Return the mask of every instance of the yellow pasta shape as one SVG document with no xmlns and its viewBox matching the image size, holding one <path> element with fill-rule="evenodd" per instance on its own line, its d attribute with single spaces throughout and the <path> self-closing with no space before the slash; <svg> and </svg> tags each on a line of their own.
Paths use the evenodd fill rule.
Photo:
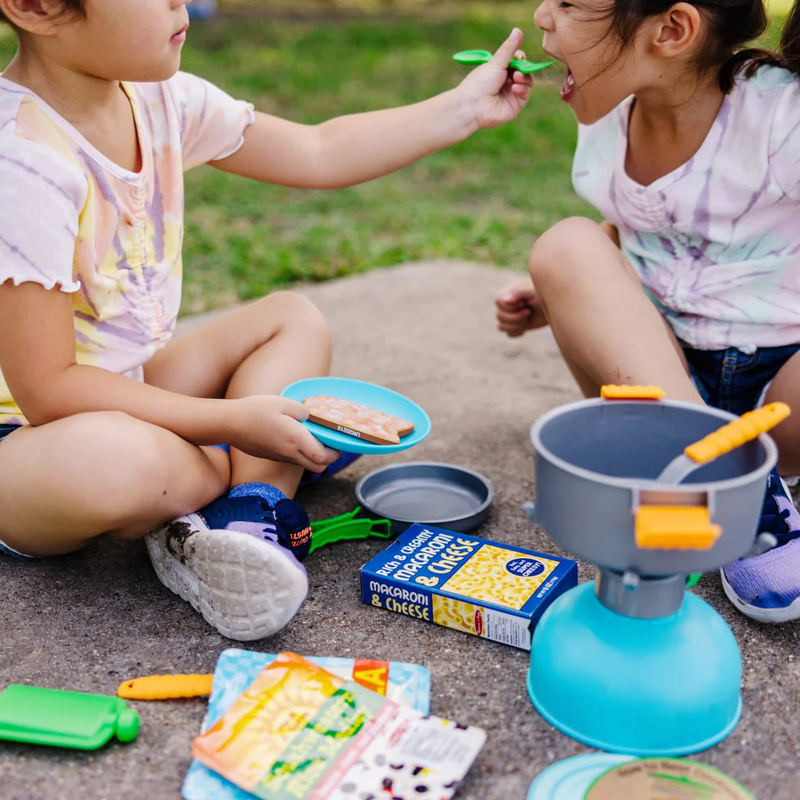
<svg viewBox="0 0 800 800">
<path fill-rule="evenodd" d="M 475 635 L 479 633 L 475 621 L 475 614 L 478 607 L 466 602 L 434 594 L 432 598 L 433 604 L 433 620 L 436 624 Z M 485 633 L 485 629 L 481 629 L 481 633 Z"/>
<path fill-rule="evenodd" d="M 485 544 L 441 587 L 442 590 L 470 598 L 483 603 L 492 603 L 509 609 L 520 610 L 547 579 L 560 562 Z M 513 573 L 506 568 L 513 561 L 518 561 L 525 565 L 536 567 L 534 574 L 526 575 Z M 537 562 L 543 566 L 539 568 Z"/>
</svg>

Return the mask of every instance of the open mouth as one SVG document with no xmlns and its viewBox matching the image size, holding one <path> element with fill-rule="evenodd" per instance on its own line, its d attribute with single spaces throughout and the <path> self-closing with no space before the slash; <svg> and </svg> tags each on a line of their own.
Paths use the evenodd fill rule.
<svg viewBox="0 0 800 800">
<path fill-rule="evenodd" d="M 567 72 L 567 76 L 561 88 L 561 99 L 566 102 L 569 102 L 575 92 L 576 86 L 572 72 L 568 68 Z"/>
<path fill-rule="evenodd" d="M 566 67 L 567 75 L 560 92 L 562 101 L 568 102 L 573 96 L 576 90 L 576 84 L 573 74 L 562 57 L 550 52 L 545 45 L 542 50 L 553 58 L 561 62 Z"/>
</svg>

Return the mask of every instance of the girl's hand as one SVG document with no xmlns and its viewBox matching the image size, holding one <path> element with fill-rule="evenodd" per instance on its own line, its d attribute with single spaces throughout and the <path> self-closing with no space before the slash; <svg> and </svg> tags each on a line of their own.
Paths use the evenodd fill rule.
<svg viewBox="0 0 800 800">
<path fill-rule="evenodd" d="M 320 473 L 339 456 L 339 452 L 326 447 L 299 423 L 308 418 L 308 410 L 303 404 L 283 397 L 268 395 L 255 395 L 228 401 L 231 411 L 229 442 L 232 446 L 254 456 L 280 462 L 297 464 L 312 472 Z"/>
<path fill-rule="evenodd" d="M 546 326 L 548 323 L 531 279 L 527 277 L 517 279 L 502 289 L 498 294 L 495 300 L 498 329 L 511 338 L 519 337 L 530 330 Z"/>
<path fill-rule="evenodd" d="M 462 93 L 467 112 L 473 120 L 476 129 L 496 127 L 513 120 L 528 102 L 533 81 L 530 75 L 524 75 L 516 70 L 509 74 L 509 63 L 514 58 L 525 58 L 525 53 L 519 50 L 523 40 L 523 33 L 515 27 L 510 36 L 498 49 L 491 61 L 473 70 L 462 82 L 457 90 Z"/>
</svg>

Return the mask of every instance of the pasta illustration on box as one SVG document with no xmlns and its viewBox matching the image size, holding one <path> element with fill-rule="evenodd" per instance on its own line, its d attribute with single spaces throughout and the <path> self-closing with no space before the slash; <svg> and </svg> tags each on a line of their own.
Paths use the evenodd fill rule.
<svg viewBox="0 0 800 800">
<path fill-rule="evenodd" d="M 361 568 L 362 601 L 371 605 L 528 650 L 534 625 L 550 603 L 577 583 L 577 564 L 573 561 L 434 527 L 416 524 L 403 533 L 392 545 Z"/>
</svg>

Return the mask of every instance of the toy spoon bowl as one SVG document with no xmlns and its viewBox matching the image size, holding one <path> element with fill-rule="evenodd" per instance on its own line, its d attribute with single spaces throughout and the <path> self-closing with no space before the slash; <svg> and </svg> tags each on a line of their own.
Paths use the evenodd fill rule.
<svg viewBox="0 0 800 800">
<path fill-rule="evenodd" d="M 457 62 L 464 65 L 477 65 L 488 63 L 493 57 L 491 51 L 476 49 L 458 52 L 452 58 Z M 509 68 L 520 72 L 524 74 L 531 74 L 541 70 L 555 63 L 554 61 L 542 62 L 532 62 L 525 59 L 512 59 L 509 64 Z"/>
</svg>

